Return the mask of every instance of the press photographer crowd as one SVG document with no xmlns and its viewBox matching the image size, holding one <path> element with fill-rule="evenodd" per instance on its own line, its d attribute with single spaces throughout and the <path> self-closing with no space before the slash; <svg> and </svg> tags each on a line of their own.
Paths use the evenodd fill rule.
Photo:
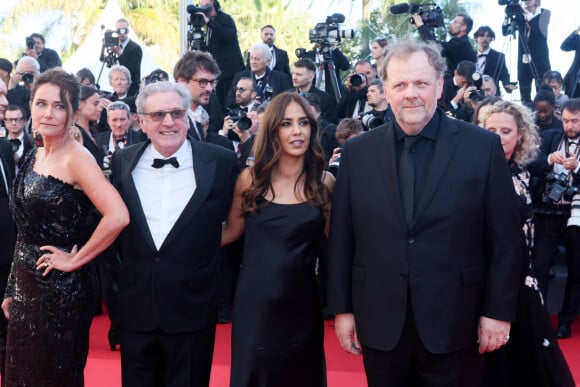
<svg viewBox="0 0 580 387">
<path fill-rule="evenodd" d="M 376 36 L 365 59 L 348 57 L 340 48 L 358 32 L 343 27 L 345 16 L 335 12 L 306 32 L 312 48 L 277 47 L 275 25 L 263 25 L 260 40 L 242 52 L 236 20 L 214 0 L 201 0 L 182 11 L 188 15 L 186 52 L 172 68 L 141 75 L 143 48 L 129 37 L 132 26 L 123 17 L 103 29 L 99 74 L 83 67 L 74 75 L 64 70 L 59 56 L 38 32 L 26 37 L 20 58 L 0 58 L 0 289 L 4 294 L 0 319 L 0 371 L 3 386 L 82 385 L 92 315 L 107 312 L 111 322 L 107 337 L 111 351 L 121 350 L 122 386 L 209 386 L 216 326 L 233 322 L 230 386 L 327 386 L 322 320 L 333 320 L 339 345 L 349 354 L 362 355 L 368 386 L 576 386 L 558 341 L 580 334 L 574 326 L 580 307 L 580 26 L 561 43 L 560 50 L 576 53 L 569 69 L 552 69 L 547 39 L 551 13 L 536 0 L 498 0 L 506 15 L 499 32 L 463 13 L 447 16 L 437 4 L 396 3 L 388 10 L 414 26 L 411 36 Z M 567 276 L 557 319 L 552 323 L 546 302 L 560 257 L 565 263 Z M 518 40 L 517 74 L 509 74 L 505 53 L 490 48 L 497 34 Z"/>
</svg>

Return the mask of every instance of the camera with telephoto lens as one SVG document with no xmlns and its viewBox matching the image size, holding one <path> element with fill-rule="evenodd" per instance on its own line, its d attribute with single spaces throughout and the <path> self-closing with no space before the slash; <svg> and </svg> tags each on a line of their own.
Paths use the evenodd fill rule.
<svg viewBox="0 0 580 387">
<path fill-rule="evenodd" d="M 340 30 L 339 24 L 344 23 L 345 17 L 343 14 L 335 13 L 326 18 L 326 21 L 321 23 L 317 23 L 314 28 L 309 30 L 309 42 L 318 44 L 322 47 L 327 47 L 333 44 L 339 43 L 343 39 L 352 39 L 354 36 L 354 30 L 350 29 Z"/>
<path fill-rule="evenodd" d="M 473 86 L 477 88 L 476 89 L 471 91 L 467 96 L 468 99 L 475 102 L 479 102 L 485 99 L 485 94 L 483 90 L 481 89 L 483 81 L 483 77 L 481 73 L 477 72 L 476 72 L 472 74 L 472 82 L 469 83 L 469 86 Z"/>
<path fill-rule="evenodd" d="M 227 112 L 230 118 L 236 125 L 240 130 L 247 130 L 251 128 L 252 124 L 252 120 L 247 117 L 247 113 L 238 108 L 226 108 Z"/>
<path fill-rule="evenodd" d="M 571 206 L 571 211 L 570 216 L 567 222 L 567 227 L 580 227 L 580 194 L 576 194 L 572 197 Z"/>
<path fill-rule="evenodd" d="M 26 37 L 25 39 L 26 47 L 29 49 L 34 49 L 35 43 L 33 38 L 31 37 Z"/>
<path fill-rule="evenodd" d="M 389 8 L 391 14 L 395 15 L 400 14 L 417 14 L 421 16 L 422 23 L 430 28 L 441 27 L 445 26 L 443 12 L 440 7 L 433 3 L 425 4 L 418 4 L 405 3 L 401 4 L 395 4 Z M 415 24 L 413 18 L 409 18 L 410 24 Z M 430 8 L 423 8 L 428 7 Z"/>
<path fill-rule="evenodd" d="M 105 63 L 108 68 L 112 67 L 116 63 L 118 58 L 117 55 L 113 49 L 119 46 L 119 35 L 118 31 L 114 31 L 110 29 L 104 30 L 104 35 L 102 41 L 101 53 L 99 60 Z M 104 26 L 101 27 L 104 28 Z"/>
<path fill-rule="evenodd" d="M 23 84 L 30 85 L 34 82 L 34 74 L 30 72 L 25 72 L 21 73 L 21 80 Z"/>
<path fill-rule="evenodd" d="M 370 112 L 363 112 L 359 113 L 359 118 L 362 124 L 365 131 L 376 128 L 377 127 L 384 124 L 384 119 Z"/>
<path fill-rule="evenodd" d="M 556 202 L 560 201 L 563 197 L 567 199 L 571 198 L 579 192 L 579 188 L 571 184 L 568 174 L 563 172 L 559 173 L 552 171 L 546 177 L 547 182 L 546 189 L 544 193 L 543 198 L 544 203 Z"/>
<path fill-rule="evenodd" d="M 498 4 L 501 5 L 506 5 L 505 9 L 505 13 L 508 18 L 512 18 L 518 15 L 523 13 L 523 11 L 519 3 L 519 0 L 498 0 Z"/>
<path fill-rule="evenodd" d="M 213 6 L 209 5 L 200 7 L 192 5 L 188 5 L 186 9 L 189 14 L 187 36 L 187 40 L 190 51 L 207 51 L 208 49 L 206 42 L 206 35 L 205 18 L 199 13 L 204 13 L 207 17 Z"/>
<path fill-rule="evenodd" d="M 361 86 L 366 80 L 366 75 L 362 73 L 357 73 L 350 76 L 350 84 L 355 87 Z"/>
</svg>

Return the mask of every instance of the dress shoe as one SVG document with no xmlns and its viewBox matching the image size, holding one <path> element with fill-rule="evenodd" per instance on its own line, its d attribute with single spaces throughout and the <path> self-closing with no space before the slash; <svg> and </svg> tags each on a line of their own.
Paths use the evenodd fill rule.
<svg viewBox="0 0 580 387">
<path fill-rule="evenodd" d="M 559 326 L 556 333 L 557 338 L 562 338 L 560 339 L 569 338 L 571 335 L 571 329 L 569 325 L 559 325 Z"/>
<path fill-rule="evenodd" d="M 218 323 L 222 324 L 229 323 L 231 322 L 232 318 L 231 305 L 227 304 L 219 304 L 218 307 Z"/>
</svg>

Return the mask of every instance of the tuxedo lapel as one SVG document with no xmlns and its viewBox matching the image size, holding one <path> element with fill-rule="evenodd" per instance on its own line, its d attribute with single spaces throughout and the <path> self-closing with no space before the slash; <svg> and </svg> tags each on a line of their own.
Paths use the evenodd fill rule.
<svg viewBox="0 0 580 387">
<path fill-rule="evenodd" d="M 215 176 L 216 166 L 216 160 L 205 158 L 199 142 L 191 140 L 187 140 L 191 142 L 193 157 L 193 166 L 196 182 L 196 190 L 182 212 L 174 225 L 165 239 L 160 249 L 161 250 L 175 238 L 185 227 L 194 215 L 205 202 L 213 185 L 213 181 Z"/>
<path fill-rule="evenodd" d="M 427 179 L 424 190 L 419 202 L 414 220 L 410 228 L 414 226 L 428 207 L 429 203 L 440 184 L 443 175 L 451 162 L 454 153 L 457 148 L 460 137 L 458 128 L 456 124 L 455 120 L 442 116 L 442 118 L 431 164 L 429 168 Z"/>
<path fill-rule="evenodd" d="M 148 141 L 141 143 L 133 152 L 127 152 L 123 155 L 120 180 L 125 194 L 125 202 L 131 214 L 131 222 L 136 224 L 142 233 L 149 248 L 153 251 L 157 251 L 148 225 L 135 184 L 131 174 L 146 148 L 151 143 Z"/>
</svg>

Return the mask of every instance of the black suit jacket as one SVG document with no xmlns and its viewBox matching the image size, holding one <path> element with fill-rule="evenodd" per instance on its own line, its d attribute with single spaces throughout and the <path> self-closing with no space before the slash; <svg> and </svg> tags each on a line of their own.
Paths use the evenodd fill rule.
<svg viewBox="0 0 580 387">
<path fill-rule="evenodd" d="M 335 73 L 338 84 L 338 86 L 342 92 L 345 89 L 341 81 L 341 71 L 347 71 L 350 67 L 350 63 L 348 59 L 339 49 L 335 49 L 330 51 L 330 57 L 335 67 Z M 335 95 L 332 87 L 330 71 L 328 67 L 325 67 L 325 89 L 324 91 L 331 95 Z M 304 58 L 308 58 L 316 63 L 316 50 L 311 50 L 304 53 Z M 317 82 L 316 77 L 313 81 L 313 86 L 316 86 Z"/>
<path fill-rule="evenodd" d="M 4 192 L 7 183 L 8 190 L 11 190 L 13 181 L 15 176 L 15 163 L 12 151 L 12 145 L 4 138 L 0 138 L 0 158 L 6 179 L 4 181 L 4 177 L 0 172 L 0 184 L 2 184 L 2 188 L 0 188 L 0 265 L 10 265 L 13 256 L 16 239 L 16 227 L 9 209 L 9 204 L 8 193 Z M 6 283 L 6 277 L 0 283 Z M 3 287 L 1 290 L 4 291 Z"/>
<path fill-rule="evenodd" d="M 488 75 L 492 77 L 498 86 L 499 86 L 500 80 L 505 90 L 505 86 L 509 84 L 510 80 L 510 75 L 506 65 L 506 60 L 504 54 L 491 48 L 486 58 L 486 62 L 483 73 Z M 499 87 L 498 91 L 499 94 Z"/>
<path fill-rule="evenodd" d="M 188 139 L 192 145 L 193 165 L 197 186 L 195 192 L 176 222 L 159 250 L 155 247 L 131 173 L 150 141 L 125 148 L 114 153 L 112 163 L 112 181 L 129 209 L 131 222 L 118 238 L 117 245 L 121 260 L 119 292 L 120 325 L 127 329 L 146 332 L 160 328 L 163 332 L 178 333 L 209 329 L 216 321 L 216 291 L 219 266 L 216 255 L 220 246 L 222 221 L 226 219 L 238 173 L 236 154 L 214 145 Z"/>
<path fill-rule="evenodd" d="M 394 126 L 392 122 L 347 140 L 342 151 L 340 167 L 333 195 L 330 235 L 328 309 L 335 313 L 354 313 L 358 337 L 364 345 L 383 351 L 392 351 L 399 341 L 403 329 L 409 296 L 418 333 L 427 351 L 438 354 L 447 353 L 474 346 L 476 342 L 479 316 L 511 321 L 515 317 L 521 254 L 521 232 L 517 202 L 510 173 L 499 137 L 470 124 L 446 117 L 440 112 L 441 121 L 422 195 L 418 200 L 416 216 L 409 226 L 404 217 L 400 197 Z"/>
<path fill-rule="evenodd" d="M 44 48 L 41 54 L 37 59 L 40 66 L 40 72 L 44 72 L 48 69 L 62 66 L 61 59 L 56 51 L 48 48 Z"/>
<path fill-rule="evenodd" d="M 571 66 L 566 74 L 564 78 L 564 90 L 567 95 L 571 98 L 573 98 L 575 94 L 578 87 L 578 76 L 580 69 L 580 35 L 575 31 L 567 37 L 563 42 L 560 49 L 567 52 L 571 51 L 575 51 L 574 59 Z"/>
<path fill-rule="evenodd" d="M 140 84 L 141 80 L 141 65 L 143 53 L 141 48 L 138 44 L 131 40 L 130 39 L 119 58 L 118 59 L 119 64 L 124 66 L 128 68 L 131 76 L 131 84 L 128 93 L 129 96 L 135 96 L 139 91 Z"/>
<path fill-rule="evenodd" d="M 442 42 L 438 42 L 442 48 L 442 55 L 446 58 L 447 66 L 446 77 L 451 77 L 458 64 L 462 61 L 466 60 L 476 62 L 477 59 L 476 54 L 471 44 L 467 35 L 465 35 L 459 38 L 453 37 L 447 41 Z M 423 25 L 417 29 L 424 40 L 436 40 L 433 30 L 430 27 Z"/>
<path fill-rule="evenodd" d="M 278 94 L 292 88 L 292 82 L 289 74 L 284 73 L 267 69 L 266 75 L 261 79 L 269 84 L 272 89 L 272 98 Z M 255 81 L 255 74 L 250 70 L 244 70 L 235 74 L 231 87 L 228 92 L 225 102 L 225 107 L 232 107 L 235 103 L 235 88 L 240 78 L 244 77 L 253 78 Z"/>
<path fill-rule="evenodd" d="M 100 132 L 95 134 L 95 139 L 99 147 L 103 152 L 103 154 L 107 154 L 109 151 L 109 144 L 111 139 L 112 131 L 108 130 L 104 132 Z M 134 130 L 129 130 L 126 135 L 124 147 L 136 144 L 147 140 L 147 137 L 140 129 L 136 131 Z"/>
<path fill-rule="evenodd" d="M 221 71 L 220 79 L 231 78 L 235 73 L 244 69 L 244 64 L 243 59 L 239 45 L 237 34 L 237 29 L 234 21 L 231 16 L 218 9 L 217 15 L 209 20 L 207 25 L 211 31 L 208 43 L 208 50 L 212 55 L 218 64 Z"/>
</svg>

